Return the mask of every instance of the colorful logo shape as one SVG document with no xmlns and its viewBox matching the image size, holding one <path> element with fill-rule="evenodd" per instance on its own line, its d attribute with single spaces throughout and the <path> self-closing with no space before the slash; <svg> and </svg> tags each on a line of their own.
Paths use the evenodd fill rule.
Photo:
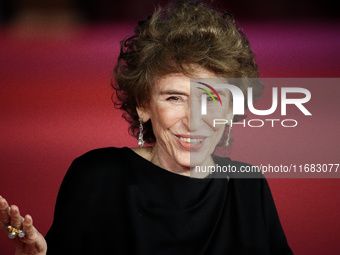
<svg viewBox="0 0 340 255">
<path fill-rule="evenodd" d="M 200 82 L 196 82 L 198 83 L 205 86 L 210 89 L 210 90 L 214 92 L 214 93 L 217 97 L 218 98 L 221 105 L 222 107 L 222 102 L 220 97 L 216 90 L 211 86 L 207 84 Z M 213 100 L 216 106 L 216 104 L 217 104 L 215 99 L 213 95 L 207 90 L 203 88 L 199 87 L 197 87 L 197 88 L 202 90 L 206 92 Z"/>
</svg>

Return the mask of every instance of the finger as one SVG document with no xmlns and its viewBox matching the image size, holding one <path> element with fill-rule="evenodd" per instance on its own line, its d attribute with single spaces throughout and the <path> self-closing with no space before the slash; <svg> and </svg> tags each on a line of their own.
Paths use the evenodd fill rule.
<svg viewBox="0 0 340 255">
<path fill-rule="evenodd" d="M 37 231 L 34 227 L 33 224 L 33 220 L 31 216 L 30 215 L 26 215 L 23 222 L 23 230 L 25 233 L 25 237 L 22 241 L 26 243 L 34 242 L 34 240 L 37 236 Z"/>
<path fill-rule="evenodd" d="M 19 209 L 17 206 L 13 205 L 10 208 L 10 223 L 14 228 L 21 229 L 22 225 L 22 218 L 20 214 Z"/>
<path fill-rule="evenodd" d="M 7 201 L 2 197 L 0 195 L 0 215 L 1 223 L 4 225 L 8 223 L 10 221 L 9 208 Z"/>
</svg>

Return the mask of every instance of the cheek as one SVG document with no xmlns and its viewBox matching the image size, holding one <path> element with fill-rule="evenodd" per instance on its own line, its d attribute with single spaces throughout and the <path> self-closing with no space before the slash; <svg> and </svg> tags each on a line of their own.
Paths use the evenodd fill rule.
<svg viewBox="0 0 340 255">
<path fill-rule="evenodd" d="M 222 130 L 224 130 L 225 126 L 225 125 L 221 123 L 225 122 L 230 121 L 226 119 L 228 118 L 229 107 L 215 107 L 214 111 L 212 108 L 208 114 L 204 116 L 203 117 L 204 121 L 213 129 L 217 131 L 221 129 Z M 214 126 L 214 120 L 218 120 L 216 119 L 220 120 L 216 122 L 215 127 Z"/>
<path fill-rule="evenodd" d="M 222 138 L 225 130 L 226 128 L 226 124 L 219 124 L 215 125 L 215 127 L 211 126 L 212 130 L 213 130 L 213 134 L 212 138 L 215 145 L 216 146 Z"/>
<path fill-rule="evenodd" d="M 158 105 L 158 107 L 155 107 L 153 113 L 152 120 L 153 126 L 158 125 L 156 126 L 161 126 L 164 128 L 168 128 L 181 121 L 182 116 L 180 107 L 171 107 L 163 105 Z"/>
</svg>

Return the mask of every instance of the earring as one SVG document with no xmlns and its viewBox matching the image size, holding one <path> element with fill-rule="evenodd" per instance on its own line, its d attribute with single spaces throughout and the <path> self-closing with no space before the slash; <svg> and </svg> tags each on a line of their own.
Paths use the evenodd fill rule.
<svg viewBox="0 0 340 255">
<path fill-rule="evenodd" d="M 142 120 L 143 119 L 139 118 L 140 125 L 139 126 L 139 134 L 138 138 L 137 142 L 138 140 L 138 145 L 139 147 L 143 147 L 144 146 L 144 142 L 145 142 L 143 139 L 143 134 L 142 130 L 143 132 L 143 127 Z"/>
<path fill-rule="evenodd" d="M 228 148 L 230 140 L 231 130 L 231 125 L 229 125 L 228 133 L 228 137 L 226 143 L 226 147 L 224 148 Z"/>
</svg>

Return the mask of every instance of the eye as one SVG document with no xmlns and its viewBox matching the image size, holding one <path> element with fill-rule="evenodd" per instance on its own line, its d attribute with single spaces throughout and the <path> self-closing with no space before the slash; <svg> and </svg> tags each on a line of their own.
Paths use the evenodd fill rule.
<svg viewBox="0 0 340 255">
<path fill-rule="evenodd" d="M 212 97 L 208 96 L 207 97 L 207 101 L 209 102 L 213 102 L 214 101 Z M 214 98 L 216 102 L 220 100 L 216 97 L 214 97 Z"/>
<path fill-rule="evenodd" d="M 180 99 L 181 98 L 174 96 L 172 96 L 166 99 L 168 101 L 179 101 Z"/>
</svg>

